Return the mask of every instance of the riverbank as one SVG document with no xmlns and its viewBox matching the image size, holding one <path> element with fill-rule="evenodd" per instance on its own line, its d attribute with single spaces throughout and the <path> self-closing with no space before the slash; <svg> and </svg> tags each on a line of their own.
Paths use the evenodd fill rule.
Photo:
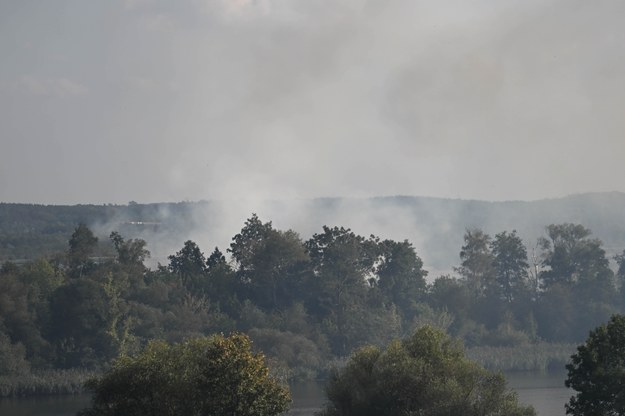
<svg viewBox="0 0 625 416">
<path fill-rule="evenodd" d="M 505 373 L 508 382 L 508 386 L 517 392 L 522 403 L 534 406 L 539 416 L 565 416 L 564 405 L 572 393 L 563 386 L 564 376 L 562 372 L 556 373 L 528 372 Z M 74 416 L 76 412 L 88 406 L 90 402 L 90 397 L 87 393 L 78 395 L 72 395 L 0 399 L 0 415 L 5 416 Z M 293 399 L 293 404 L 287 416 L 313 416 L 322 406 L 325 401 L 323 382 L 308 382 L 306 383 L 295 383 L 290 386 Z"/>
<path fill-rule="evenodd" d="M 90 378 L 98 374 L 92 371 L 76 369 L 68 370 L 51 370 L 15 375 L 0 376 L 0 398 L 35 396 L 65 395 L 74 394 L 79 394 L 85 392 L 84 384 Z"/>
<path fill-rule="evenodd" d="M 474 347 L 466 350 L 467 356 L 488 369 L 494 371 L 513 372 L 525 371 L 552 372 L 564 371 L 564 367 L 576 348 L 576 344 L 535 343 L 509 347 Z M 79 394 L 85 391 L 84 384 L 88 379 L 96 375 L 96 372 L 77 369 L 68 370 L 51 370 L 35 372 L 20 375 L 0 376 L 0 397 L 13 397 Z M 342 365 L 344 361 L 336 359 L 323 368 L 315 372 L 293 369 L 280 368 L 276 375 L 285 382 L 300 383 L 309 381 L 312 377 L 307 379 L 301 376 L 306 374 L 315 375 L 315 379 L 328 374 L 330 367 Z M 300 377 L 292 377 L 294 373 Z"/>
<path fill-rule="evenodd" d="M 507 372 L 530 371 L 551 372 L 563 371 L 571 356 L 576 350 L 577 344 L 553 343 L 540 342 L 535 344 L 526 344 L 510 347 L 495 347 L 487 346 L 467 348 L 466 353 L 469 358 L 476 361 L 489 370 Z"/>
</svg>

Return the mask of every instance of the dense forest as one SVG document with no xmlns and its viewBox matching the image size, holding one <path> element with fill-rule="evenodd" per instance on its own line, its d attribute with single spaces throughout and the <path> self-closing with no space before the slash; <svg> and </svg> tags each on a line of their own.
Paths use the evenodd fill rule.
<svg viewBox="0 0 625 416">
<path fill-rule="evenodd" d="M 546 225 L 534 248 L 529 251 L 515 230 L 502 230 L 491 236 L 479 228 L 467 229 L 457 253 L 457 265 L 449 275 L 429 276 L 412 242 L 359 235 L 348 228 L 325 226 L 305 240 L 294 230 L 281 230 L 254 214 L 246 220 L 227 248 L 205 250 L 190 239 L 155 267 L 145 266 L 150 254 L 146 241 L 113 231 L 106 240 L 99 239 L 88 226 L 79 223 L 67 237 L 64 251 L 17 264 L 7 260 L 0 269 L 0 393 L 3 381 L 53 371 L 100 370 L 121 353 L 133 353 L 155 338 L 175 342 L 200 334 L 245 332 L 268 357 L 274 373 L 286 379 L 322 377 L 331 366 L 361 345 L 386 345 L 389 340 L 410 335 L 423 324 L 431 324 L 462 340 L 476 358 L 511 355 L 506 363 L 492 364 L 501 368 L 543 368 L 563 360 L 550 362 L 549 354 L 568 357 L 574 347 L 561 344 L 579 342 L 587 336 L 589 330 L 615 313 L 625 310 L 625 252 L 614 258 L 618 268 L 613 270 L 602 243 L 583 225 L 568 223 Z M 530 363 L 509 363 L 524 356 Z M 7 388 L 3 394 L 16 393 Z"/>
</svg>

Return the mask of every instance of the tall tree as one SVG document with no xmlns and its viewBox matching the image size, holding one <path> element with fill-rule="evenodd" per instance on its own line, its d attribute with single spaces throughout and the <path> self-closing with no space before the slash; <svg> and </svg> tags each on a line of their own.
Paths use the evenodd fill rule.
<svg viewBox="0 0 625 416">
<path fill-rule="evenodd" d="M 214 251 L 208 257 L 206 263 L 207 276 L 206 281 L 206 292 L 211 300 L 217 301 L 222 310 L 234 313 L 238 310 L 239 305 L 235 301 L 235 297 L 237 290 L 237 281 L 234 271 L 219 248 L 215 247 Z"/>
<path fill-rule="evenodd" d="M 597 239 L 590 238 L 591 231 L 580 224 L 563 223 L 565 224 L 552 224 L 546 227 L 547 236 L 538 240 L 543 252 L 543 264 L 546 268 L 540 275 L 543 286 L 547 288 L 554 284 L 568 284 L 592 282 L 604 282 L 611 281 L 613 274 L 609 267 L 609 262 L 602 247 L 602 242 Z"/>
<path fill-rule="evenodd" d="M 75 230 L 70 239 L 69 242 L 68 258 L 70 270 L 70 276 L 75 277 L 82 277 L 93 265 L 90 259 L 96 247 L 97 247 L 98 239 L 86 225 L 81 223 Z"/>
<path fill-rule="evenodd" d="M 406 315 L 410 310 L 414 310 L 416 303 L 422 300 L 426 290 L 426 281 L 427 271 L 423 270 L 423 263 L 410 242 L 406 241 L 400 242 L 385 240 L 379 243 L 380 258 L 376 267 L 377 285 L 386 299 L 396 305 Z"/>
<path fill-rule="evenodd" d="M 169 267 L 170 271 L 178 276 L 184 284 L 190 284 L 197 283 L 202 280 L 207 268 L 204 254 L 196 243 L 188 239 L 184 244 L 183 248 L 175 254 L 168 256 L 169 262 L 170 260 Z"/>
<path fill-rule="evenodd" d="M 617 287 L 618 298 L 618 302 L 621 309 L 625 306 L 625 249 L 619 254 L 616 255 L 612 258 L 616 261 L 617 269 L 615 275 L 615 283 Z"/>
<path fill-rule="evenodd" d="M 150 252 L 146 249 L 147 241 L 140 239 L 133 239 L 125 240 L 119 233 L 114 231 L 110 234 L 110 238 L 114 246 L 117 253 L 117 261 L 124 266 L 134 267 L 143 270 L 145 269 L 144 265 L 144 261 L 150 257 Z"/>
<path fill-rule="evenodd" d="M 516 233 L 515 229 L 511 233 L 503 232 L 496 234 L 494 239 L 490 245 L 494 259 L 493 263 L 495 270 L 498 287 L 502 297 L 508 302 L 512 302 L 517 292 L 525 286 L 527 280 L 529 267 L 528 260 L 527 251 L 520 237 Z"/>
<path fill-rule="evenodd" d="M 490 236 L 479 229 L 467 229 L 464 236 L 464 244 L 461 249 L 460 253 L 461 265 L 457 270 L 466 282 L 470 289 L 476 297 L 480 297 L 486 294 L 487 290 L 494 287 L 495 277 L 494 257 L 490 248 L 491 240 Z"/>
<path fill-rule="evenodd" d="M 318 315 L 323 319 L 334 342 L 333 346 L 337 354 L 344 355 L 350 352 L 352 347 L 361 343 L 366 337 L 362 328 L 366 301 L 371 279 L 375 279 L 375 266 L 379 258 L 378 238 L 372 236 L 368 239 L 342 227 L 324 227 L 322 233 L 315 234 L 305 244 L 311 259 L 313 274 L 312 278 L 314 298 L 308 299 L 311 312 Z"/>
<path fill-rule="evenodd" d="M 112 337 L 108 332 L 112 310 L 109 302 L 109 298 L 102 284 L 89 278 L 77 280 L 73 280 L 68 284 L 61 286 L 52 294 L 50 304 L 50 323 L 47 329 L 48 337 L 56 347 L 58 358 L 57 364 L 64 368 L 79 367 L 95 368 L 117 354 Z"/>
<path fill-rule="evenodd" d="M 271 222 L 262 223 L 255 212 L 245 223 L 241 231 L 233 237 L 230 247 L 227 251 L 232 255 L 233 260 L 237 263 L 239 272 L 243 280 L 248 279 L 250 274 L 254 269 L 254 257 L 258 250 L 258 246 L 262 244 L 274 230 Z"/>
<path fill-rule="evenodd" d="M 241 232 L 234 237 L 229 250 L 238 266 L 237 273 L 246 291 L 246 295 L 259 306 L 269 310 L 286 308 L 293 303 L 294 286 L 296 281 L 300 266 L 309 260 L 302 241 L 297 233 L 291 230 L 281 231 L 273 229 L 271 222 L 262 223 L 255 214 L 247 220 Z"/>
<path fill-rule="evenodd" d="M 20 343 L 26 347 L 26 353 L 28 358 L 41 353 L 43 349 L 47 347 L 47 344 L 43 338 L 38 323 L 37 308 L 39 301 L 36 296 L 37 288 L 33 285 L 25 284 L 17 273 L 13 273 L 8 270 L 0 274 L 0 333 L 3 332 L 8 335 L 13 343 Z"/>
</svg>

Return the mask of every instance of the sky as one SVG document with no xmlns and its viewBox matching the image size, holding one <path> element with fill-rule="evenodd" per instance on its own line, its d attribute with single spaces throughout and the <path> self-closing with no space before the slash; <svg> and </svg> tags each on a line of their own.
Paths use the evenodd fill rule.
<svg viewBox="0 0 625 416">
<path fill-rule="evenodd" d="M 622 26 L 625 4 L 622 0 L 375 0 L 104 0 L 0 0 L 0 202 L 59 204 L 255 199 L 291 199 L 338 196 L 355 197 L 410 195 L 492 200 L 531 200 L 592 191 L 625 191 L 625 31 Z"/>
</svg>

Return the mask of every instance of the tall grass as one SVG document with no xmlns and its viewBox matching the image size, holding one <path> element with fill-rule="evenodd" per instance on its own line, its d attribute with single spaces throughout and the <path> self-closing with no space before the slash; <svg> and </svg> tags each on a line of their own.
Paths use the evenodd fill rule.
<svg viewBox="0 0 625 416">
<path fill-rule="evenodd" d="M 83 370 L 72 369 L 70 370 L 52 370 L 15 375 L 0 376 L 0 397 L 13 397 L 43 395 L 76 394 L 81 393 L 85 391 L 84 384 L 88 379 L 96 375 L 95 372 Z"/>
<path fill-rule="evenodd" d="M 492 347 L 486 346 L 469 348 L 466 352 L 468 357 L 476 361 L 488 369 L 492 370 L 509 371 L 546 371 L 559 369 L 563 369 L 570 357 L 576 350 L 576 344 L 552 343 L 541 342 L 534 344 L 526 344 L 510 347 Z"/>
</svg>

